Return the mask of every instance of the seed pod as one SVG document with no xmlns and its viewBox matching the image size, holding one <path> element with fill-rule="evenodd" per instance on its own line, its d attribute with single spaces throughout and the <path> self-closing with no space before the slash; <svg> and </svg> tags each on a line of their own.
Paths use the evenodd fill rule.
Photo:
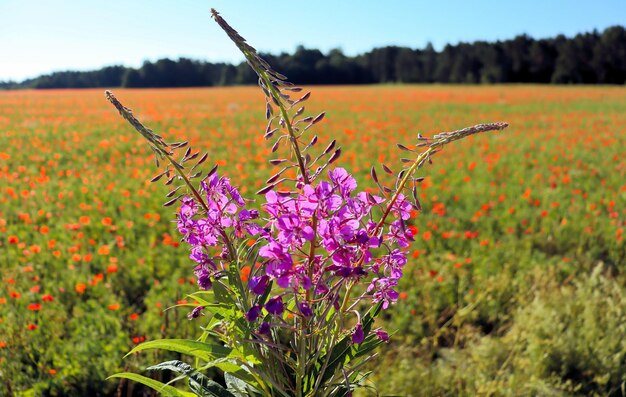
<svg viewBox="0 0 626 397">
<path fill-rule="evenodd" d="M 340 148 L 336 150 L 328 161 L 328 164 L 330 164 L 337 160 L 340 157 L 341 153 L 341 148 Z"/>
<path fill-rule="evenodd" d="M 266 193 L 273 189 L 276 185 L 274 184 L 270 185 L 269 185 L 256 192 L 257 195 L 261 195 Z"/>
<path fill-rule="evenodd" d="M 310 98 L 311 93 L 309 92 L 307 92 L 294 103 L 294 104 L 303 102 Z"/>
<path fill-rule="evenodd" d="M 410 152 L 414 152 L 414 151 L 403 145 L 398 143 L 397 146 L 400 150 L 408 151 Z"/>
<path fill-rule="evenodd" d="M 322 112 L 312 120 L 311 124 L 313 125 L 321 121 L 325 116 L 325 112 Z"/>
<path fill-rule="evenodd" d="M 171 149 L 176 149 L 181 148 L 187 145 L 189 143 L 186 141 L 182 141 L 184 142 L 180 142 L 169 144 L 169 145 Z"/>
<path fill-rule="evenodd" d="M 277 107 L 280 107 L 280 102 L 279 98 L 276 98 L 276 96 L 272 94 L 271 96 L 270 94 L 270 97 L 274 103 Z"/>
<path fill-rule="evenodd" d="M 169 170 L 167 170 L 157 175 L 150 180 L 150 182 L 156 182 L 162 178 L 163 176 L 169 172 Z"/>
<path fill-rule="evenodd" d="M 417 211 L 421 211 L 422 208 L 418 198 L 417 191 L 417 187 L 415 183 L 414 183 L 412 191 L 412 193 L 414 201 L 414 206 Z"/>
<path fill-rule="evenodd" d="M 183 195 L 179 196 L 163 204 L 164 207 L 167 207 L 172 205 L 177 202 L 177 200 Z"/>
<path fill-rule="evenodd" d="M 217 171 L 218 167 L 217 163 L 208 173 L 207 176 L 207 178 L 211 176 Z"/>
<path fill-rule="evenodd" d="M 287 80 L 287 77 L 283 75 L 278 72 L 277 72 L 272 69 L 268 70 L 268 73 L 279 80 L 283 80 L 281 81 Z"/>
<path fill-rule="evenodd" d="M 268 73 L 272 70 L 269 64 L 262 58 L 257 54 L 256 53 L 256 52 L 253 48 L 254 56 L 254 60 L 258 62 Z M 245 43 L 245 40 L 241 40 L 244 41 Z"/>
<path fill-rule="evenodd" d="M 275 128 L 267 132 L 264 136 L 265 139 L 268 139 L 272 137 L 275 132 L 279 130 L 279 128 Z"/>
<path fill-rule="evenodd" d="M 273 160 L 269 160 L 270 164 L 275 165 L 277 165 L 287 161 L 286 159 L 271 159 Z"/>
<path fill-rule="evenodd" d="M 376 173 L 375 168 L 376 167 L 372 166 L 371 171 L 371 175 L 374 182 L 378 184 L 379 183 L 378 178 Z"/>
<path fill-rule="evenodd" d="M 333 140 L 326 148 L 323 152 L 321 156 L 322 156 L 330 152 L 335 147 L 336 141 L 337 140 Z"/>
<path fill-rule="evenodd" d="M 271 184 L 275 182 L 279 178 L 282 173 L 288 169 L 288 167 L 285 167 L 277 173 L 269 178 L 265 183 L 267 184 Z"/>
<path fill-rule="evenodd" d="M 315 135 L 310 142 L 303 150 L 304 151 L 305 151 L 316 144 L 318 139 L 317 135 L 316 137 Z"/>
<path fill-rule="evenodd" d="M 269 98 L 270 96 L 270 94 L 266 87 L 264 85 L 260 85 L 261 88 L 266 98 Z"/>
<path fill-rule="evenodd" d="M 200 153 L 199 151 L 192 154 L 192 155 L 186 158 L 185 157 L 185 161 L 189 161 L 195 159 Z"/>
<path fill-rule="evenodd" d="M 280 81 L 280 80 L 276 82 L 277 84 L 278 85 L 282 87 L 294 87 L 294 84 L 290 82 L 286 81 Z"/>
<path fill-rule="evenodd" d="M 297 121 L 296 123 L 305 123 L 309 122 L 313 120 L 313 117 L 311 116 L 307 116 L 309 117 L 306 117 L 302 119 Z"/>
<path fill-rule="evenodd" d="M 273 113 L 273 109 L 272 107 L 268 101 L 266 101 L 266 111 L 265 116 L 268 120 L 272 117 Z"/>
<path fill-rule="evenodd" d="M 276 151 L 278 148 L 280 141 L 280 139 L 276 141 L 272 147 L 271 150 L 272 153 L 276 152 Z"/>
<path fill-rule="evenodd" d="M 182 185 L 180 186 L 179 186 L 174 189 L 167 194 L 166 197 L 168 197 L 168 198 L 173 196 L 182 186 L 183 188 L 183 185 Z"/>
<path fill-rule="evenodd" d="M 192 170 L 196 167 L 203 163 L 208 157 L 208 153 L 205 153 L 192 169 Z"/>
<path fill-rule="evenodd" d="M 384 164 L 382 164 L 383 170 L 387 173 L 391 175 L 393 174 L 393 171 L 388 167 Z"/>
</svg>

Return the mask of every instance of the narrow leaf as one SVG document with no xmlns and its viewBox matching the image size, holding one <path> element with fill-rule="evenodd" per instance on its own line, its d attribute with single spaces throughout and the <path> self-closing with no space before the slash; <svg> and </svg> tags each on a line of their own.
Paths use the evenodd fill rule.
<svg viewBox="0 0 626 397">
<path fill-rule="evenodd" d="M 167 397 L 197 397 L 194 393 L 187 392 L 179 390 L 172 386 L 164 384 L 160 382 L 155 380 L 138 374 L 130 373 L 125 372 L 112 375 L 106 379 L 117 378 L 122 378 L 131 380 L 142 384 L 149 387 Z"/>
<path fill-rule="evenodd" d="M 210 361 L 219 358 L 225 358 L 231 353 L 232 349 L 220 345 L 182 339 L 160 339 L 145 342 L 132 349 L 126 356 L 145 350 L 154 349 L 168 350 L 195 357 L 205 361 Z"/>
</svg>

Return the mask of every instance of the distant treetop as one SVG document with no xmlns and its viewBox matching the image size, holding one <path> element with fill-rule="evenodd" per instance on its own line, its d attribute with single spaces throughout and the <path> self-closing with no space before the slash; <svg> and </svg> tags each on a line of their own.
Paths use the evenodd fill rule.
<svg viewBox="0 0 626 397">
<path fill-rule="evenodd" d="M 279 71 L 300 84 L 365 84 L 388 83 L 542 83 L 565 84 L 626 84 L 626 29 L 622 26 L 613 26 L 603 31 L 579 34 L 570 39 L 562 35 L 547 39 L 536 39 L 523 35 L 507 41 L 462 43 L 447 46 L 441 51 L 435 51 L 430 43 L 423 49 L 392 46 L 380 48 L 353 57 L 344 55 L 341 50 L 335 49 L 325 54 L 316 49 L 297 47 L 293 54 L 282 53 L 278 55 L 261 54 Z M 158 87 L 222 86 L 256 84 L 256 78 L 245 63 L 236 65 L 179 58 L 178 60 L 162 59 L 155 62 L 147 61 L 138 69 L 121 66 L 108 66 L 99 70 L 83 72 L 72 71 L 56 72 L 20 82 L 0 82 L 0 89 L 35 88 Z"/>
</svg>

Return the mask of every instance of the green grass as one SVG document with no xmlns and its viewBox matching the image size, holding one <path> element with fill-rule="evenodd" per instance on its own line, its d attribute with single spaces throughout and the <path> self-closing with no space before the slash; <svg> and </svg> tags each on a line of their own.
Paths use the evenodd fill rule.
<svg viewBox="0 0 626 397">
<path fill-rule="evenodd" d="M 418 132 L 429 135 L 483 122 L 506 121 L 512 125 L 505 132 L 473 137 L 436 155 L 434 166 L 426 167 L 420 193 L 424 212 L 411 221 L 419 231 L 401 287 L 402 299 L 385 314 L 382 325 L 395 332 L 392 343 L 381 350 L 373 379 L 381 395 L 623 395 L 626 370 L 624 316 L 626 248 L 623 237 L 626 219 L 626 91 L 621 87 L 468 86 L 380 86 L 372 87 L 315 87 L 309 112 L 328 111 L 318 130 L 321 147 L 335 137 L 344 149 L 340 164 L 354 172 L 361 186 L 371 186 L 369 167 L 381 161 L 396 170 L 401 156 L 394 143 L 413 144 Z M 121 370 L 137 370 L 164 357 L 123 356 L 140 338 L 193 337 L 201 323 L 186 321 L 186 309 L 165 310 L 194 290 L 191 264 L 171 222 L 174 209 L 163 207 L 165 187 L 147 182 L 156 171 L 145 144 L 110 108 L 99 90 L 74 91 L 0 92 L 0 347 L 0 395 L 115 395 L 118 383 L 104 378 Z M 212 153 L 207 168 L 216 163 L 250 197 L 271 174 L 269 144 L 263 141 L 263 95 L 254 88 L 122 91 L 116 94 L 150 127 L 171 141 L 189 138 L 194 147 Z M 41 310 L 29 310 L 30 304 L 41 304 Z"/>
</svg>

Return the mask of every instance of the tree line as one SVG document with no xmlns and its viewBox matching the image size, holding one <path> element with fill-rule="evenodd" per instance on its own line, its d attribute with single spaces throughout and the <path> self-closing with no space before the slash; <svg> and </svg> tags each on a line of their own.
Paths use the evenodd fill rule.
<svg viewBox="0 0 626 397">
<path fill-rule="evenodd" d="M 562 35 L 546 39 L 534 39 L 526 35 L 520 35 L 511 40 L 492 42 L 479 41 L 446 46 L 437 52 L 430 43 L 422 49 L 393 46 L 378 48 L 358 56 L 346 56 L 340 49 L 334 49 L 325 54 L 318 50 L 300 46 L 291 54 L 261 54 L 274 68 L 299 84 L 364 84 L 387 83 L 466 83 L 470 84 L 513 83 L 590 84 L 626 84 L 626 28 L 614 25 L 601 32 L 581 33 L 570 39 Z M 45 89 L 57 88 L 126 87 L 132 88 L 157 87 L 224 86 L 255 84 L 257 79 L 247 64 L 214 63 L 183 58 L 177 60 L 161 59 L 154 62 L 147 61 L 139 68 L 108 66 L 99 70 L 82 72 L 74 71 L 56 72 L 20 82 L 0 82 L 0 89 L 25 88 Z"/>
</svg>

